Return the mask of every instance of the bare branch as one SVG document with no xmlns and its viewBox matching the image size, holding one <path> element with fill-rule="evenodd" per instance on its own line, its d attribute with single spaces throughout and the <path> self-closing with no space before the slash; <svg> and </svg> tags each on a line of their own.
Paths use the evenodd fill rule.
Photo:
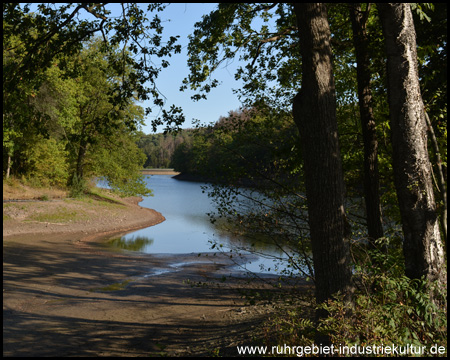
<svg viewBox="0 0 450 360">
<path fill-rule="evenodd" d="M 95 11 L 96 8 L 106 5 L 108 3 L 102 3 L 102 5 L 98 4 L 92 4 L 92 6 L 88 6 L 88 4 L 84 3 L 83 2 L 80 6 L 86 10 L 88 12 L 97 18 L 104 20 L 107 20 L 107 17 L 104 15 L 100 14 Z M 123 4 L 122 5 L 123 7 Z"/>
</svg>

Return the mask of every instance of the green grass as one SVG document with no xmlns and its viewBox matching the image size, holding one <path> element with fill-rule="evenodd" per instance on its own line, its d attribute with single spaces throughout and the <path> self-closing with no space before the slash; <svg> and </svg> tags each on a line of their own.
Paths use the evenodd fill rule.
<svg viewBox="0 0 450 360">
<path fill-rule="evenodd" d="M 105 190 L 98 188 L 92 188 L 89 190 L 88 197 L 91 199 L 104 203 L 104 202 L 109 203 L 121 205 L 125 204 L 121 201 L 110 196 Z"/>
<path fill-rule="evenodd" d="M 37 214 L 30 216 L 27 220 L 37 221 L 42 222 L 56 222 L 60 223 L 69 222 L 75 220 L 82 220 L 87 218 L 87 215 L 78 213 L 77 211 L 71 211 L 67 209 L 63 208 L 58 208 L 57 212 L 51 213 L 45 213 Z"/>
</svg>

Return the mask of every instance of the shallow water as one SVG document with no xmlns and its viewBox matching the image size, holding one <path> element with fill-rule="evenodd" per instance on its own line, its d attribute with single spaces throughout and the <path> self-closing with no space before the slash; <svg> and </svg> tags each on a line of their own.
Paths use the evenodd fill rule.
<svg viewBox="0 0 450 360">
<path fill-rule="evenodd" d="M 213 242 L 222 252 L 227 252 L 237 246 L 242 246 L 242 239 L 238 239 L 223 231 L 218 231 L 211 222 L 207 213 L 214 210 L 214 205 L 202 188 L 208 184 L 176 180 L 169 175 L 153 175 L 144 177 L 154 196 L 144 197 L 140 205 L 160 212 L 167 220 L 157 225 L 142 229 L 110 240 L 109 245 L 123 250 L 139 252 L 149 254 L 185 254 L 215 252 L 211 249 Z M 261 264 L 273 268 L 272 264 L 273 260 L 260 257 L 248 256 L 244 266 L 239 258 L 240 267 L 236 267 L 258 272 L 274 273 L 268 270 L 260 271 Z M 281 252 L 275 248 L 263 250 L 271 255 L 281 256 Z M 171 270 L 178 268 L 175 263 Z M 250 254 L 244 253 L 245 257 Z M 236 255 L 236 250 L 232 253 Z"/>
</svg>

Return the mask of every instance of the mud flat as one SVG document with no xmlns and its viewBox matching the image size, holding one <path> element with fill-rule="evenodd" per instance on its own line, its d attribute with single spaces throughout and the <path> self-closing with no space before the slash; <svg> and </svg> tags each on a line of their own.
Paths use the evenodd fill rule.
<svg viewBox="0 0 450 360">
<path fill-rule="evenodd" d="M 90 356 L 213 355 L 220 349 L 220 354 L 237 355 L 236 344 L 250 344 L 252 328 L 268 315 L 272 308 L 265 306 L 247 306 L 237 290 L 248 290 L 270 286 L 257 282 L 249 282 L 242 278 L 233 278 L 223 283 L 219 281 L 230 265 L 228 258 L 188 255 L 158 256 L 111 252 L 93 245 L 105 236 L 156 224 L 165 219 L 156 211 L 139 207 L 137 197 L 117 204 L 94 200 L 52 201 L 4 204 L 3 281 L 3 356 Z"/>
</svg>

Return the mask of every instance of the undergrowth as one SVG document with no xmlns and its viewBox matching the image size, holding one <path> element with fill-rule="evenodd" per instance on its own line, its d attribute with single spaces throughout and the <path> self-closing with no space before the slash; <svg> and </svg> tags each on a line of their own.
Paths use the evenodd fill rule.
<svg viewBox="0 0 450 360">
<path fill-rule="evenodd" d="M 359 257 L 356 262 L 354 276 L 356 287 L 352 304 L 345 303 L 343 296 L 337 294 L 334 299 L 317 306 L 312 296 L 309 312 L 303 307 L 285 309 L 267 321 L 263 329 L 265 345 L 312 346 L 318 335 L 328 335 L 337 350 L 345 345 L 346 353 L 335 353 L 335 356 L 397 356 L 414 355 L 429 356 L 446 356 L 447 338 L 447 287 L 438 287 L 436 283 L 430 284 L 424 279 L 409 279 L 404 275 L 403 260 L 399 252 L 392 252 L 387 255 L 377 251 L 360 252 Z M 312 314 L 318 308 L 326 310 L 329 316 L 316 323 Z M 433 302 L 429 297 L 433 294 Z M 419 355 L 413 351 L 420 351 Z M 445 354 L 441 353 L 445 348 Z"/>
</svg>

